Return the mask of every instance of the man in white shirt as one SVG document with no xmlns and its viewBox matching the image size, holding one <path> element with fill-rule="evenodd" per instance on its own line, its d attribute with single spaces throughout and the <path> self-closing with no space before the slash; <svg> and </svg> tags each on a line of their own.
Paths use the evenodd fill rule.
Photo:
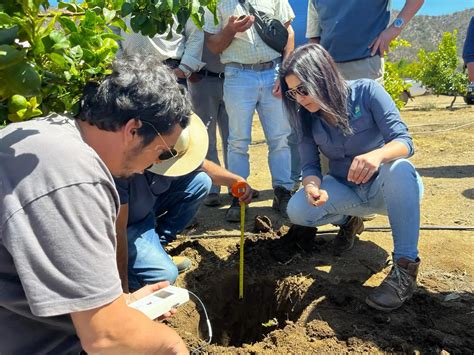
<svg viewBox="0 0 474 355">
<path fill-rule="evenodd" d="M 130 28 L 130 33 L 121 32 L 120 34 L 124 39 L 121 43 L 121 54 L 128 54 L 152 55 L 156 57 L 173 70 L 180 84 L 186 85 L 186 78 L 190 77 L 192 73 L 197 72 L 206 65 L 201 61 L 202 53 L 202 43 L 204 35 L 202 31 L 198 29 L 191 19 L 188 20 L 182 33 L 177 32 L 178 22 L 176 18 L 171 28 L 171 37 L 168 39 L 169 30 L 162 34 L 157 34 L 152 38 L 133 32 Z M 126 24 L 130 27 L 129 19 Z"/>
<path fill-rule="evenodd" d="M 215 53 L 220 53 L 221 62 L 225 65 L 224 100 L 229 118 L 228 163 L 229 170 L 246 179 L 250 173 L 248 149 L 251 141 L 251 129 L 254 112 L 257 109 L 269 150 L 268 158 L 274 192 L 273 207 L 286 217 L 286 208 L 294 184 L 290 176 L 290 151 L 288 145 L 288 136 L 291 131 L 288 119 L 283 111 L 278 73 L 281 61 L 294 47 L 293 31 L 290 24 L 294 14 L 287 0 L 223 0 L 218 3 L 217 8 L 218 25 L 214 25 L 212 18 L 205 21 L 206 45 Z M 289 33 L 287 45 L 282 53 L 277 52 L 263 41 L 253 25 L 254 16 L 249 15 L 248 4 L 249 2 L 256 10 L 264 12 L 282 22 L 287 28 Z M 227 221 L 238 221 L 240 212 L 238 200 L 234 199 L 226 215 Z"/>
</svg>

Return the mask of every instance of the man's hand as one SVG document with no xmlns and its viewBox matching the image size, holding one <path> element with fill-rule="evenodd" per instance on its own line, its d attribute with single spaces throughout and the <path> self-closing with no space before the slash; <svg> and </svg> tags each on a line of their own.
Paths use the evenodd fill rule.
<svg viewBox="0 0 474 355">
<path fill-rule="evenodd" d="M 401 33 L 401 29 L 395 28 L 394 26 L 390 26 L 382 32 L 381 32 L 377 38 L 375 38 L 369 46 L 371 49 L 371 56 L 374 56 L 379 51 L 381 57 L 384 57 L 385 54 L 389 52 L 389 48 L 390 42 L 394 39 Z"/>
<path fill-rule="evenodd" d="M 231 192 L 234 197 L 238 197 L 240 202 L 245 202 L 243 203 L 248 204 L 252 201 L 253 190 L 249 184 L 243 178 L 239 177 L 231 184 Z"/>
<path fill-rule="evenodd" d="M 228 22 L 226 26 L 226 30 L 230 32 L 234 35 L 239 32 L 244 32 L 248 29 L 253 25 L 255 19 L 254 16 L 246 15 L 240 16 L 240 17 L 232 15 L 228 18 Z"/>
<path fill-rule="evenodd" d="M 373 151 L 368 153 L 357 156 L 354 158 L 350 167 L 347 180 L 356 184 L 367 183 L 374 174 L 379 168 L 383 158 L 380 153 L 376 151 Z"/>
<path fill-rule="evenodd" d="M 138 290 L 133 293 L 129 294 L 129 297 L 127 298 L 128 302 L 126 303 L 130 303 L 136 301 L 153 293 L 159 290 L 168 286 L 169 286 L 169 282 L 167 281 L 162 281 L 164 282 L 160 282 L 153 284 L 147 285 Z M 167 312 L 163 314 L 163 315 L 159 317 L 159 321 L 170 317 L 175 314 L 176 314 L 177 310 L 174 308 Z"/>
<path fill-rule="evenodd" d="M 281 99 L 282 97 L 282 95 L 280 81 L 281 80 L 277 79 L 276 80 L 273 87 L 272 92 L 273 96 L 274 96 Z"/>
<path fill-rule="evenodd" d="M 178 78 L 185 79 L 186 77 L 185 73 L 180 69 L 179 68 L 175 68 L 174 70 L 173 68 L 174 73 Z"/>
<path fill-rule="evenodd" d="M 308 204 L 312 206 L 316 206 L 318 207 L 323 205 L 327 202 L 329 198 L 326 190 L 319 189 L 316 185 L 315 185 L 311 183 L 306 185 L 305 186 L 304 188 Z"/>
</svg>

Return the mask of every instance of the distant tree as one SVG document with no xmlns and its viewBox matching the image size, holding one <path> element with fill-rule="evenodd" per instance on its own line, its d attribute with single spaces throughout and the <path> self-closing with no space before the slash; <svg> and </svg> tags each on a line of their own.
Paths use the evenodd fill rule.
<svg viewBox="0 0 474 355">
<path fill-rule="evenodd" d="M 199 27 L 204 23 L 204 6 L 215 14 L 216 0 L 85 0 L 79 3 L 67 1 L 59 1 L 58 8 L 52 9 L 48 0 L 1 0 L 0 5 L 0 126 L 12 122 L 19 121 L 50 112 L 77 112 L 78 104 L 84 84 L 91 80 L 99 80 L 109 73 L 109 69 L 118 48 L 117 40 L 121 38 L 112 32 L 111 27 L 115 26 L 127 30 L 123 17 L 130 16 L 132 30 L 151 37 L 158 33 L 165 33 L 177 18 L 179 32 L 190 16 Z"/>
<path fill-rule="evenodd" d="M 390 95 L 399 109 L 405 106 L 406 102 L 403 97 L 409 89 L 410 84 L 406 83 L 400 73 L 400 62 L 395 63 L 387 61 L 385 62 L 384 79 L 384 85 L 385 89 Z M 401 40 L 395 40 L 390 43 L 390 50 L 392 51 L 399 47 L 409 47 L 410 43 L 405 40 L 399 39 Z"/>
<path fill-rule="evenodd" d="M 465 94 L 468 82 L 466 74 L 462 70 L 460 63 L 460 59 L 457 54 L 457 46 L 456 44 L 457 30 L 454 30 L 453 33 L 447 32 L 444 33 L 436 51 L 428 52 L 422 49 L 418 53 L 418 63 L 414 70 L 414 78 L 420 81 L 426 87 L 432 90 L 435 95 L 453 95 L 454 97 L 449 107 L 451 110 L 457 97 Z"/>
</svg>

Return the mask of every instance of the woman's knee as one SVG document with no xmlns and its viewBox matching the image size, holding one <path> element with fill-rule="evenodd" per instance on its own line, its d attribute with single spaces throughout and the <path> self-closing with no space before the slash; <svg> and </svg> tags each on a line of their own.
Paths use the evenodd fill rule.
<svg viewBox="0 0 474 355">
<path fill-rule="evenodd" d="M 304 192 L 302 189 L 292 196 L 288 204 L 287 211 L 288 216 L 291 222 L 294 224 L 313 227 L 314 225 L 307 214 L 311 207 L 307 204 Z"/>
<path fill-rule="evenodd" d="M 381 166 L 380 175 L 382 182 L 382 188 L 386 191 L 391 191 L 395 192 L 400 189 L 407 190 L 414 189 L 418 191 L 419 199 L 421 200 L 424 190 L 422 181 L 413 164 L 408 159 L 399 159 L 395 161 Z"/>
<path fill-rule="evenodd" d="M 389 181 L 393 181 L 399 183 L 403 180 L 407 179 L 412 178 L 416 179 L 416 170 L 413 164 L 409 160 L 405 159 L 399 159 L 392 162 L 381 165 L 380 174 L 384 181 L 384 182 Z"/>
</svg>

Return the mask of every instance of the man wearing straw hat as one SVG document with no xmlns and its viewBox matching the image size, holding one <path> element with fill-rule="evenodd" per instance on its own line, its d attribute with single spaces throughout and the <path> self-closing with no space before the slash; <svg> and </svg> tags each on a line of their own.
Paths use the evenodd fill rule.
<svg viewBox="0 0 474 355">
<path fill-rule="evenodd" d="M 191 221 L 208 193 L 212 185 L 224 185 L 230 187 L 238 181 L 245 181 L 242 177 L 232 173 L 205 158 L 208 148 L 208 137 L 206 128 L 201 119 L 193 114 L 190 119 L 190 124 L 184 129 L 175 145 L 169 147 L 160 157 L 160 162 L 148 168 L 144 174 L 132 176 L 128 179 L 116 179 L 121 205 L 117 226 L 117 238 L 127 247 L 119 248 L 118 264 L 124 289 L 136 290 L 146 285 L 161 281 L 174 282 L 180 272 L 191 266 L 189 259 L 183 257 L 171 259 L 162 246 L 176 239 L 176 234 L 180 233 Z M 251 199 L 251 188 L 247 184 L 246 194 L 239 199 L 248 203 Z"/>
</svg>

